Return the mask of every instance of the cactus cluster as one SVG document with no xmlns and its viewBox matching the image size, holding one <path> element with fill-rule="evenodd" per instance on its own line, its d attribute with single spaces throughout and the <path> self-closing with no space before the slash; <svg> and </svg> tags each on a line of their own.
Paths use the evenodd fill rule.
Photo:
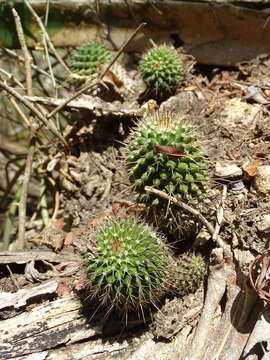
<svg viewBox="0 0 270 360">
<path fill-rule="evenodd" d="M 207 161 L 198 143 L 194 134 L 187 127 L 183 125 L 178 115 L 173 115 L 164 113 L 158 114 L 145 117 L 131 136 L 131 139 L 127 145 L 127 157 L 126 161 L 129 169 L 129 177 L 132 182 L 134 190 L 139 194 L 139 201 L 149 205 L 158 206 L 167 203 L 162 199 L 151 193 L 145 191 L 145 186 L 151 186 L 181 200 L 188 201 L 199 198 L 204 191 L 207 175 Z"/>
<path fill-rule="evenodd" d="M 175 272 L 175 289 L 182 294 L 186 294 L 191 292 L 195 292 L 203 280 L 206 272 L 206 267 L 204 259 L 199 255 L 191 254 L 181 255 L 180 261 L 179 259 L 177 268 Z"/>
<path fill-rule="evenodd" d="M 95 235 L 95 247 L 87 250 L 84 261 L 87 268 L 87 273 L 90 289 L 92 296 L 98 298 L 102 304 L 110 309 L 117 308 L 125 310 L 141 308 L 153 302 L 160 297 L 168 286 L 167 282 L 169 277 L 172 260 L 168 248 L 163 242 L 161 238 L 156 235 L 153 229 L 139 221 L 132 218 L 109 218 L 97 228 Z"/>
<path fill-rule="evenodd" d="M 178 55 L 175 49 L 165 45 L 162 45 L 149 50 L 144 56 L 143 56 L 139 66 L 139 71 L 143 79 L 149 88 L 155 90 L 158 94 L 166 91 L 170 92 L 175 88 L 178 82 L 182 79 L 184 71 L 182 66 Z"/>
<path fill-rule="evenodd" d="M 78 74 L 82 76 L 87 76 L 95 74 L 99 72 L 99 66 L 102 64 L 108 64 L 112 57 L 111 52 L 102 45 L 94 42 L 90 43 L 82 46 L 75 49 L 69 60 L 69 63 L 71 71 Z"/>
</svg>

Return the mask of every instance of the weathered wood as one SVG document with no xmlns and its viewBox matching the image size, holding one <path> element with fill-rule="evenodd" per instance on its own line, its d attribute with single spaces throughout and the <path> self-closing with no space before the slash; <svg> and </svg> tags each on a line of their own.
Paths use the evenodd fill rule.
<svg viewBox="0 0 270 360">
<path fill-rule="evenodd" d="M 89 326 L 86 319 L 81 312 L 81 303 L 77 298 L 71 297 L 66 297 L 36 307 L 29 311 L 9 319 L 5 320 L 0 323 L 0 359 L 10 359 L 50 349 L 54 348 L 59 345 L 68 343 L 71 344 L 91 337 L 101 333 L 100 329 Z"/>
<path fill-rule="evenodd" d="M 48 250 L 32 249 L 27 250 L 17 251 L 4 251 L 0 252 L 0 264 L 10 264 L 14 263 L 19 264 L 24 264 L 29 262 L 33 260 L 44 260 L 53 263 L 58 263 L 71 261 L 78 262 L 80 261 L 80 257 L 78 255 L 71 253 L 62 251 L 60 255 L 52 251 Z"/>
<path fill-rule="evenodd" d="M 26 305 L 28 300 L 29 300 L 38 296 L 46 295 L 48 294 L 55 293 L 58 285 L 57 281 L 54 280 L 49 282 L 45 282 L 40 285 L 33 287 L 30 289 L 23 289 L 19 290 L 15 293 L 5 292 L 1 292 L 0 295 L 0 309 L 3 309 L 9 307 L 13 307 L 17 309 Z"/>
</svg>

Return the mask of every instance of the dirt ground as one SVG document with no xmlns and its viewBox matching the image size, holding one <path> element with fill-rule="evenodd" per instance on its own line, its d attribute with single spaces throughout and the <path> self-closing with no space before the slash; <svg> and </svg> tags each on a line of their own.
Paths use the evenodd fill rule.
<svg viewBox="0 0 270 360">
<path fill-rule="evenodd" d="M 208 265 L 208 272 L 204 281 L 196 292 L 183 296 L 173 292 L 163 298 L 158 308 L 145 313 L 145 319 L 135 314 L 130 314 L 127 321 L 122 319 L 121 314 L 113 313 L 106 320 L 102 311 L 95 312 L 96 304 L 83 300 L 81 309 L 76 301 L 84 296 L 85 277 L 80 258 L 97 220 L 116 209 L 125 209 L 136 202 L 136 196 L 132 191 L 123 160 L 125 145 L 131 130 L 142 117 L 141 106 L 152 98 L 157 102 L 159 110 L 179 113 L 185 123 L 197 132 L 210 164 L 209 184 L 203 202 L 194 206 L 214 226 L 219 225 L 218 234 L 233 258 L 223 266 L 231 266 L 231 277 L 239 295 L 247 286 L 250 262 L 267 250 L 270 233 L 270 222 L 269 187 L 270 173 L 261 175 L 260 168 L 269 169 L 270 113 L 270 60 L 268 56 L 262 56 L 233 68 L 221 68 L 199 65 L 179 47 L 179 53 L 184 62 L 186 70 L 185 75 L 175 92 L 161 99 L 147 91 L 137 72 L 137 65 L 141 54 L 124 54 L 121 65 L 113 67 L 105 82 L 109 89 L 100 88 L 93 96 L 98 106 L 93 110 L 85 108 L 78 110 L 82 97 L 62 114 L 66 118 L 64 133 L 69 133 L 69 149 L 64 151 L 54 144 L 39 149 L 35 162 L 27 215 L 26 248 L 19 256 L 15 250 L 13 257 L 6 250 L 0 253 L 0 288 L 3 296 L 0 300 L 0 334 L 10 325 L 9 339 L 5 334 L 4 341 L 11 348 L 3 347 L 1 359 L 145 359 L 150 356 L 154 359 L 210 359 L 208 351 L 215 349 L 209 336 L 207 350 L 200 358 L 190 354 L 198 323 L 205 320 L 202 311 L 211 287 L 211 276 L 217 260 L 212 258 L 215 251 L 220 248 L 200 221 L 194 220 L 195 225 L 188 233 L 170 230 L 167 226 L 159 229 L 173 245 L 174 257 L 180 257 L 188 251 L 202 253 Z M 224 337 L 226 345 L 220 351 L 220 359 L 262 359 L 268 348 L 267 339 L 260 338 L 246 355 L 241 354 L 256 323 L 256 319 L 242 331 L 238 329 L 237 321 L 231 320 L 232 327 L 242 335 L 241 340 L 232 332 L 232 338 L 238 339 L 240 344 L 232 357 L 228 357 L 228 348 L 234 341 Z M 38 318 L 42 326 L 35 328 L 22 317 L 27 313 L 32 314 L 37 306 L 46 311 L 58 301 L 62 301 L 67 327 L 61 322 L 48 326 L 49 319 Z M 56 195 L 60 200 L 55 221 L 45 228 L 40 220 L 39 201 L 34 189 L 40 179 L 47 181 L 48 202 L 51 216 L 56 206 Z M 209 327 L 218 339 L 221 324 L 227 324 L 225 317 L 230 314 L 236 296 L 231 298 L 228 289 L 226 294 L 216 298 L 216 307 L 213 311 L 213 321 Z M 6 156 L 7 149 L 1 148 L 1 161 L 4 165 L 13 158 L 12 153 Z M 71 87 L 60 90 L 61 96 L 66 97 L 75 89 Z M 14 330 L 21 320 L 25 338 Z M 144 211 L 136 204 L 132 211 L 141 217 Z M 17 235 L 15 219 L 10 247 Z M 13 298 L 17 291 L 21 291 L 24 301 Z M 2 209 L 3 228 L 7 206 Z M 33 345 L 28 336 L 32 336 L 40 346 Z M 32 103 L 43 103 L 40 98 L 33 99 Z M 9 127 L 3 137 L 8 138 Z M 258 304 L 263 303 L 254 295 Z M 269 293 L 268 283 L 264 290 Z M 44 283 L 44 289 L 37 290 Z M 97 110 L 99 105 L 104 111 Z M 86 345 L 93 351 L 86 350 Z M 54 288 L 52 281 L 57 283 Z"/>
</svg>

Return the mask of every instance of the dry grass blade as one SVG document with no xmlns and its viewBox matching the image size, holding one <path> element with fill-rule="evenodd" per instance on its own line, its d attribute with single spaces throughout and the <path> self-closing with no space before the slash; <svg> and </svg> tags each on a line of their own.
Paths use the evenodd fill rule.
<svg viewBox="0 0 270 360">
<path fill-rule="evenodd" d="M 56 50 L 52 42 L 51 41 L 49 36 L 43 23 L 38 15 L 31 5 L 28 0 L 24 0 L 24 2 L 29 10 L 37 21 L 37 23 L 42 31 L 45 38 L 50 48 L 59 62 L 69 74 L 70 73 L 72 72 L 70 70 L 63 60 L 59 55 Z"/>
<path fill-rule="evenodd" d="M 267 251 L 267 252 L 261 255 L 257 256 L 251 264 L 250 263 L 249 274 L 250 282 L 252 286 L 260 298 L 264 300 L 268 303 L 270 303 L 270 262 L 269 251 Z"/>
</svg>

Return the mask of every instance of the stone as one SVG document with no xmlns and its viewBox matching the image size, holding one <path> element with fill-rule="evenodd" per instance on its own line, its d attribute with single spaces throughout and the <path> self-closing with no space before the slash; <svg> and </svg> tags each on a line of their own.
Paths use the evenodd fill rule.
<svg viewBox="0 0 270 360">
<path fill-rule="evenodd" d="M 258 166 L 256 174 L 254 178 L 254 188 L 259 192 L 266 194 L 270 194 L 270 166 L 268 165 Z"/>
<path fill-rule="evenodd" d="M 256 123 L 256 117 L 258 116 L 259 112 L 262 108 L 262 105 L 258 104 L 250 104 L 243 101 L 239 98 L 234 98 L 226 101 L 223 105 L 223 110 L 220 112 L 218 120 L 222 126 L 228 129 L 233 131 L 237 127 L 244 128 L 248 128 L 250 129 L 255 127 Z"/>
<path fill-rule="evenodd" d="M 262 232 L 266 233 L 270 231 L 270 214 L 265 214 L 263 215 L 262 215 L 259 221 L 256 225 L 258 230 Z"/>
</svg>

